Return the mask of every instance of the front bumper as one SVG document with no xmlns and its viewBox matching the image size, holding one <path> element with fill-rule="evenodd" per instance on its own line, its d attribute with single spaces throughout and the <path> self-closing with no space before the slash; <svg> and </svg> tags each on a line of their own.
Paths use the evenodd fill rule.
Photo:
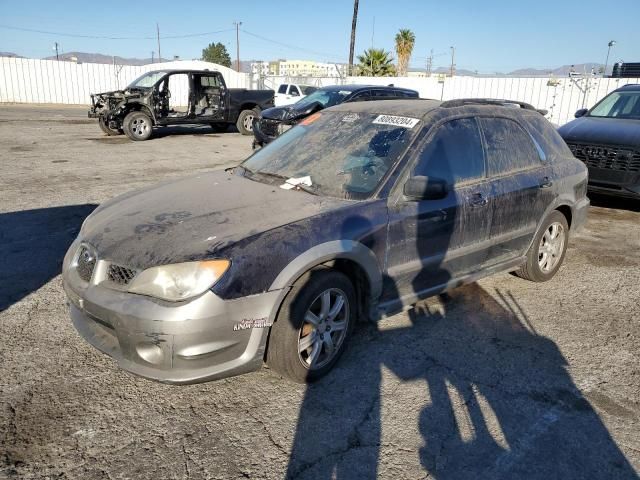
<svg viewBox="0 0 640 480">
<path fill-rule="evenodd" d="M 261 118 L 263 117 L 256 117 L 253 122 L 254 146 L 259 146 L 261 147 L 275 140 L 280 134 L 282 126 L 285 123 L 276 120 Z"/>
<path fill-rule="evenodd" d="M 222 300 L 210 291 L 190 301 L 177 303 L 165 302 L 148 297 L 115 290 L 107 287 L 82 281 L 73 268 L 63 270 L 63 285 L 69 300 L 71 318 L 78 333 L 93 346 L 115 359 L 121 368 L 138 375 L 164 383 L 181 384 L 197 383 L 242 374 L 259 369 L 262 364 L 269 329 L 280 289 L 234 300 Z"/>
</svg>

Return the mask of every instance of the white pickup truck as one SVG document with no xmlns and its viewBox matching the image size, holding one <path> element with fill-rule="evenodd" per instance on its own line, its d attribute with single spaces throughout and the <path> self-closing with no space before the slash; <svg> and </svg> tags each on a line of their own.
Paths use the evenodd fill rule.
<svg viewBox="0 0 640 480">
<path fill-rule="evenodd" d="M 285 83 L 280 85 L 275 95 L 275 106 L 281 106 L 294 103 L 308 95 L 317 89 L 317 87 L 307 85 L 295 84 L 289 84 Z"/>
</svg>

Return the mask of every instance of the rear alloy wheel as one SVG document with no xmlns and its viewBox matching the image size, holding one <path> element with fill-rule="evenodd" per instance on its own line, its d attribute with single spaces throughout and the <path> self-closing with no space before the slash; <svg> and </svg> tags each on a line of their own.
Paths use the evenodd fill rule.
<svg viewBox="0 0 640 480">
<path fill-rule="evenodd" d="M 100 128 L 106 135 L 111 136 L 119 135 L 123 134 L 123 133 L 122 129 L 114 129 L 110 127 L 109 126 L 105 118 L 106 117 L 100 116 L 98 119 L 98 124 Z"/>
<path fill-rule="evenodd" d="M 527 263 L 514 273 L 522 278 L 537 282 L 541 282 L 549 280 L 557 273 L 564 259 L 568 243 L 568 235 L 569 229 L 566 217 L 560 211 L 553 211 L 545 220 L 537 233 L 531 246 L 527 254 Z"/>
<path fill-rule="evenodd" d="M 316 269 L 303 276 L 294 286 L 285 299 L 275 322 L 271 329 L 269 344 L 267 352 L 267 362 L 270 367 L 285 376 L 299 383 L 315 381 L 328 373 L 344 351 L 355 321 L 355 291 L 349 279 L 341 273 L 327 269 Z"/>
<path fill-rule="evenodd" d="M 128 114 L 125 118 L 123 124 L 124 133 L 132 140 L 137 141 L 143 141 L 150 138 L 153 130 L 151 118 L 146 113 L 137 111 Z"/>
<path fill-rule="evenodd" d="M 259 111 L 256 109 L 251 110 L 245 110 L 241 111 L 236 122 L 236 126 L 239 132 L 244 135 L 253 135 L 253 120 L 259 115 Z"/>
</svg>

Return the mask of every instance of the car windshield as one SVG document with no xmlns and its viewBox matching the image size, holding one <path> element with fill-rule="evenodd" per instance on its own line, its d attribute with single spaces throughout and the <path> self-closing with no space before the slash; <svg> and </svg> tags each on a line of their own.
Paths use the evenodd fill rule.
<svg viewBox="0 0 640 480">
<path fill-rule="evenodd" d="M 615 92 L 606 97 L 589 112 L 589 116 L 594 117 L 623 118 L 640 119 L 640 91 L 629 91 L 627 92 L 622 91 Z"/>
<path fill-rule="evenodd" d="M 285 189 L 299 188 L 321 195 L 340 198 L 365 199 L 373 193 L 420 128 L 420 120 L 415 118 L 365 113 L 341 112 L 323 112 L 312 115 L 243 162 L 245 175 L 260 182 L 276 184 Z"/>
<path fill-rule="evenodd" d="M 317 87 L 310 86 L 304 85 L 299 85 L 302 91 L 303 95 L 309 95 L 317 90 Z"/>
<path fill-rule="evenodd" d="M 316 102 L 318 102 L 325 108 L 336 105 L 342 102 L 351 92 L 347 90 L 320 89 L 313 92 L 302 99 L 295 103 L 296 107 L 304 108 Z"/>
<path fill-rule="evenodd" d="M 142 75 L 129 84 L 128 88 L 149 88 L 153 86 L 157 81 L 167 73 L 166 71 L 151 71 L 153 72 L 148 72 Z"/>
</svg>

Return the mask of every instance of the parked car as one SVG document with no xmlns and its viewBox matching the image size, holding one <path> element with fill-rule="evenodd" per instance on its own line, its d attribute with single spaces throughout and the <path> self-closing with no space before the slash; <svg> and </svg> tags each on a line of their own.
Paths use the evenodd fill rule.
<svg viewBox="0 0 640 480">
<path fill-rule="evenodd" d="M 125 89 L 91 95 L 91 106 L 88 114 L 90 118 L 97 118 L 99 126 L 106 135 L 126 134 L 131 140 L 147 140 L 151 135 L 154 127 L 185 124 L 203 124 L 210 125 L 217 131 L 226 130 L 230 124 L 235 124 L 241 134 L 251 135 L 253 119 L 260 111 L 274 106 L 273 90 L 254 90 L 227 88 L 222 74 L 216 71 L 202 70 L 160 70 L 147 72 L 135 80 Z"/>
<path fill-rule="evenodd" d="M 575 156 L 587 165 L 589 172 L 589 189 L 595 192 L 619 196 L 640 198 L 640 85 L 626 85 L 614 91 L 605 97 L 592 108 L 578 110 L 575 115 L 576 119 L 559 128 L 559 132 Z"/>
<path fill-rule="evenodd" d="M 235 168 L 193 176 L 122 195 L 100 206 L 86 220 L 64 259 L 62 276 L 75 329 L 92 345 L 116 359 L 123 369 L 166 383 L 195 383 L 258 370 L 265 359 L 272 369 L 297 382 L 312 381 L 327 373 L 345 350 L 356 320 L 390 315 L 424 298 L 501 271 L 514 271 L 523 278 L 538 282 L 550 280 L 562 265 L 570 233 L 584 223 L 589 200 L 586 196 L 587 168 L 575 159 L 555 130 L 533 107 L 505 108 L 502 103 L 478 100 L 443 102 L 431 100 L 350 102 L 314 114 Z"/>
<path fill-rule="evenodd" d="M 299 84 L 280 84 L 275 95 L 275 106 L 279 106 L 288 105 L 297 101 L 312 93 L 317 90 L 317 87 Z"/>
<path fill-rule="evenodd" d="M 343 85 L 341 86 L 329 86 L 318 89 L 306 97 L 292 105 L 267 109 L 254 119 L 254 148 L 263 146 L 275 139 L 280 134 L 310 115 L 325 108 L 346 102 L 408 98 L 419 98 L 418 91 L 388 86 L 356 85 Z"/>
</svg>

